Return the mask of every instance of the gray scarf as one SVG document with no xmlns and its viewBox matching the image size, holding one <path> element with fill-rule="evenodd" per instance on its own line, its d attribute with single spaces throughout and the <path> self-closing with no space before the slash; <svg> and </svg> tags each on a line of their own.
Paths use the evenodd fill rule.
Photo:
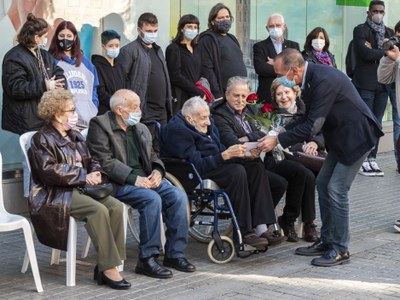
<svg viewBox="0 0 400 300">
<path fill-rule="evenodd" d="M 375 31 L 378 43 L 378 49 L 382 49 L 383 41 L 385 37 L 385 32 L 386 32 L 384 23 L 383 21 L 379 24 L 374 23 L 368 16 L 366 21 L 371 28 Z"/>
</svg>

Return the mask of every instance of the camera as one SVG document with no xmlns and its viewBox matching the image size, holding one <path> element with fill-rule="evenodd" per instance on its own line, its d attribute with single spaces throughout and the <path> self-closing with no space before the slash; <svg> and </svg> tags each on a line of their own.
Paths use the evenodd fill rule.
<svg viewBox="0 0 400 300">
<path fill-rule="evenodd" d="M 396 36 L 393 36 L 388 39 L 389 40 L 384 41 L 383 45 L 382 46 L 384 51 L 392 50 L 394 45 L 396 45 L 399 49 L 400 47 L 400 38 Z"/>
</svg>

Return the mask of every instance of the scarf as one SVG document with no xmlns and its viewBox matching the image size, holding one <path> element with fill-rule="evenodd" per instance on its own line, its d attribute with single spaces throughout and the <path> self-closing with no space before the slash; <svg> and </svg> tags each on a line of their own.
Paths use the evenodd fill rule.
<svg viewBox="0 0 400 300">
<path fill-rule="evenodd" d="M 320 52 L 313 49 L 312 48 L 312 52 L 316 58 L 319 63 L 325 65 L 329 66 L 333 66 L 333 63 L 328 53 L 329 52 Z"/>
<path fill-rule="evenodd" d="M 378 42 L 378 49 L 382 49 L 383 41 L 385 37 L 385 26 L 382 20 L 381 24 L 377 24 L 370 20 L 371 19 L 367 17 L 366 21 L 369 26 L 375 31 L 377 40 Z"/>
</svg>

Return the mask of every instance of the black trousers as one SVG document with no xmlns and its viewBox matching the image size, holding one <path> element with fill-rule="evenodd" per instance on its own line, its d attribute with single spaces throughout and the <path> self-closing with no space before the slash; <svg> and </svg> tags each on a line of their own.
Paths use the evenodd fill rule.
<svg viewBox="0 0 400 300">
<path fill-rule="evenodd" d="M 228 194 L 242 234 L 252 232 L 253 228 L 260 224 L 272 224 L 276 223 L 276 218 L 271 194 L 267 175 L 265 169 L 261 160 L 246 161 L 242 163 L 226 163 L 220 167 L 202 176 L 204 178 L 210 179 L 214 181 Z"/>
<path fill-rule="evenodd" d="M 312 222 L 315 218 L 315 176 L 313 172 L 301 164 L 295 161 L 283 160 L 277 163 L 272 156 L 266 156 L 264 162 L 265 166 L 269 171 L 273 172 L 286 179 L 288 183 L 286 193 L 286 203 L 283 212 L 283 220 L 287 223 L 293 223 L 297 219 L 301 211 L 303 222 Z"/>
</svg>

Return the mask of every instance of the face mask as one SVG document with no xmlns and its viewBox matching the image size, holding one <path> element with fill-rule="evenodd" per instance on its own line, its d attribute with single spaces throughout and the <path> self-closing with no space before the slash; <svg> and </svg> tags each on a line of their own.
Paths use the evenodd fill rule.
<svg viewBox="0 0 400 300">
<path fill-rule="evenodd" d="M 67 50 L 71 48 L 74 44 L 74 40 L 62 39 L 57 39 L 57 43 L 62 50 Z"/>
<path fill-rule="evenodd" d="M 382 24 L 381 23 L 383 20 L 383 16 L 384 18 L 383 14 L 375 14 L 373 15 L 372 15 L 371 19 L 374 23 L 378 24 Z"/>
<path fill-rule="evenodd" d="M 123 120 L 126 126 L 133 126 L 137 124 L 140 121 L 141 117 L 141 112 L 130 112 L 127 120 L 123 118 Z"/>
<path fill-rule="evenodd" d="M 143 38 L 142 39 L 144 43 L 148 45 L 152 44 L 156 41 L 158 33 L 156 32 L 152 33 L 148 32 L 144 32 L 143 34 Z"/>
<path fill-rule="evenodd" d="M 222 20 L 218 22 L 216 22 L 216 31 L 219 33 L 226 33 L 230 30 L 232 23 L 232 21 L 228 19 L 226 20 Z"/>
<path fill-rule="evenodd" d="M 117 48 L 113 49 L 113 48 L 108 49 L 107 47 L 106 52 L 107 56 L 111 58 L 115 58 L 119 55 L 120 49 L 121 48 Z"/>
<path fill-rule="evenodd" d="M 42 42 L 42 43 L 37 46 L 41 49 L 45 49 L 47 45 L 48 40 L 46 37 Z"/>
<path fill-rule="evenodd" d="M 184 31 L 184 37 L 188 40 L 190 41 L 194 39 L 198 34 L 198 30 L 194 30 L 188 29 Z"/>
<path fill-rule="evenodd" d="M 286 110 L 290 113 L 294 113 L 294 108 L 296 105 L 296 101 L 293 101 L 293 102 L 289 108 Z"/>
<path fill-rule="evenodd" d="M 325 40 L 321 39 L 313 39 L 312 42 L 312 46 L 315 50 L 320 51 L 322 51 L 325 46 Z"/>
<path fill-rule="evenodd" d="M 68 117 L 67 123 L 64 123 L 62 124 L 65 130 L 67 131 L 73 129 L 76 125 L 78 121 L 78 115 L 75 111 L 72 117 Z"/>
<path fill-rule="evenodd" d="M 271 38 L 276 39 L 282 36 L 283 34 L 282 28 L 276 28 L 278 27 L 269 29 L 269 34 Z"/>
<path fill-rule="evenodd" d="M 277 78 L 277 81 L 282 85 L 289 88 L 293 88 L 296 84 L 296 81 L 295 83 L 294 79 L 290 81 L 291 80 L 288 80 L 287 76 L 288 72 L 289 74 L 290 68 L 286 75 L 282 76 Z"/>
</svg>

